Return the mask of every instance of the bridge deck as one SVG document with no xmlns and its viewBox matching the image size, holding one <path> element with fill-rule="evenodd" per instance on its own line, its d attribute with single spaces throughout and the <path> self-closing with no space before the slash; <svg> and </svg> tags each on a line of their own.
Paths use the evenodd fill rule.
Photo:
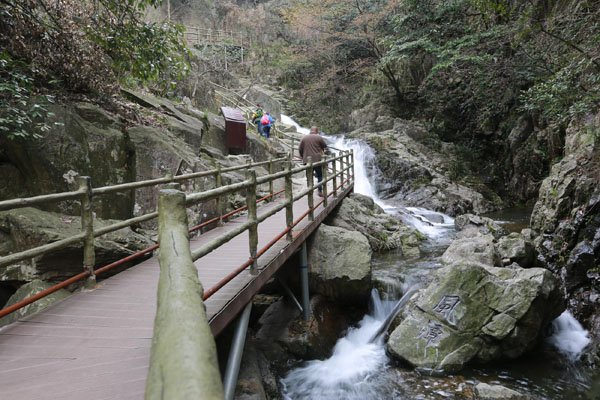
<svg viewBox="0 0 600 400">
<path fill-rule="evenodd" d="M 156 307 L 157 286 L 159 275 L 158 259 L 154 257 L 97 284 L 97 289 L 77 293 L 37 314 L 22 319 L 0 330 L 0 398 L 13 400 L 28 399 L 142 399 L 144 395 Z M 205 302 L 212 331 L 217 334 L 232 321 L 249 300 L 317 226 L 346 193 L 339 193 L 337 200 L 332 197 L 326 210 L 322 205 L 315 212 L 315 220 L 311 224 L 306 218 L 297 226 L 291 243 L 282 238 L 258 260 L 260 274 L 252 277 L 246 270 Z M 247 260 L 249 255 L 247 232 L 195 262 L 205 291 Z M 259 250 L 285 229 L 285 209 L 259 224 Z M 191 241 L 192 249 L 197 248 L 212 238 L 246 220 L 245 215 L 201 235 Z M 306 197 L 294 204 L 294 219 L 298 217 L 308 209 Z M 276 203 L 259 206 L 259 215 Z"/>
</svg>

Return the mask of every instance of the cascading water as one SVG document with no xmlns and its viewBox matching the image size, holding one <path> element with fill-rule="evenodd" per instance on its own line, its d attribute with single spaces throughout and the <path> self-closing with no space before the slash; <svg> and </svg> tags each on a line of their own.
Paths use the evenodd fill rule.
<svg viewBox="0 0 600 400">
<path fill-rule="evenodd" d="M 385 376 L 389 369 L 384 347 L 383 340 L 371 340 L 381 332 L 388 316 L 398 302 L 381 300 L 374 290 L 371 301 L 372 312 L 361 320 L 356 328 L 350 329 L 346 336 L 338 340 L 329 359 L 309 361 L 302 366 L 291 371 L 281 380 L 284 399 L 353 399 L 430 398 L 421 393 L 407 397 L 399 392 L 396 382 Z M 370 178 L 378 173 L 374 163 L 375 153 L 368 145 L 358 140 L 347 140 L 342 137 L 325 137 L 329 144 L 337 149 L 354 150 L 355 170 L 355 192 L 369 196 L 388 213 L 396 214 L 408 225 L 415 227 L 429 239 L 425 249 L 426 257 L 399 265 L 392 255 L 384 256 L 377 261 L 380 270 L 389 275 L 389 282 L 405 281 L 414 283 L 422 280 L 432 269 L 439 268 L 439 256 L 452 240 L 454 231 L 454 220 L 445 214 L 417 207 L 404 207 L 387 203 L 379 198 Z M 587 333 L 569 312 L 565 312 L 553 322 L 554 334 L 546 340 L 573 362 L 577 359 L 588 342 Z M 296 126 L 298 132 L 308 134 L 309 130 L 300 126 L 289 117 L 282 115 L 282 123 Z M 427 378 L 421 377 L 423 390 L 429 390 L 438 383 L 427 382 Z M 524 378 L 517 379 L 513 384 L 531 386 L 532 382 Z M 434 391 L 436 398 L 448 398 L 442 391 Z M 497 371 L 497 377 L 509 379 L 504 371 Z M 557 393 L 557 388 L 553 387 L 544 393 Z M 400 291 L 406 293 L 408 285 L 404 284 Z M 532 391 L 544 392 L 540 387 Z M 398 269 L 403 270 L 401 274 L 395 274 Z"/>
<path fill-rule="evenodd" d="M 551 344 L 556 347 L 559 351 L 572 361 L 576 360 L 580 355 L 583 350 L 590 342 L 588 335 L 588 333 L 574 317 L 567 311 L 564 311 L 552 324 L 553 334 L 546 340 Z"/>
<path fill-rule="evenodd" d="M 346 336 L 338 340 L 333 350 L 332 356 L 325 360 L 315 360 L 307 362 L 304 366 L 291 371 L 281 382 L 283 387 L 284 399 L 354 399 L 358 400 L 369 399 L 387 398 L 385 392 L 379 371 L 387 365 L 388 360 L 381 340 L 371 340 L 393 308 L 395 303 L 391 301 L 381 301 L 376 290 L 372 290 L 372 299 L 373 311 L 371 315 L 366 315 L 359 323 L 357 328 L 350 329 Z"/>
</svg>

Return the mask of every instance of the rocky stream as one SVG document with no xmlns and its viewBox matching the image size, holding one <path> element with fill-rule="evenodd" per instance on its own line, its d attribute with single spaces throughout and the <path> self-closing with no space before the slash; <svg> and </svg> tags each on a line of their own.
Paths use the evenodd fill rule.
<svg viewBox="0 0 600 400">
<path fill-rule="evenodd" d="M 337 138 L 333 146 L 340 148 L 354 148 L 358 164 L 356 168 L 356 192 L 372 197 L 384 210 L 425 235 L 416 253 L 404 254 L 400 251 L 376 252 L 371 259 L 373 286 L 368 314 L 344 332 L 326 358 L 292 364 L 291 368 L 281 374 L 279 385 L 283 399 L 544 399 L 598 398 L 597 373 L 579 359 L 589 342 L 588 334 L 565 308 L 559 284 L 548 270 L 536 266 L 528 221 L 532 209 L 515 209 L 490 214 L 490 218 L 467 214 L 455 219 L 443 213 L 419 207 L 408 207 L 396 199 L 381 200 L 374 189 L 375 151 L 362 142 Z M 382 326 L 401 296 L 406 292 L 410 298 L 386 335 L 373 339 L 374 333 Z"/>
</svg>

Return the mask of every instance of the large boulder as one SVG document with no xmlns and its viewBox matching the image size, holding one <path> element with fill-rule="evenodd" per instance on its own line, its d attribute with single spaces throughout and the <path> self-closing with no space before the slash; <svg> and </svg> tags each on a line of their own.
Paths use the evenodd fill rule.
<svg viewBox="0 0 600 400">
<path fill-rule="evenodd" d="M 308 254 L 309 277 L 311 291 L 320 293 L 340 304 L 364 303 L 368 297 L 371 289 L 371 249 L 367 238 L 359 232 L 322 224 L 311 237 L 308 244 L 309 249 Z"/>
<path fill-rule="evenodd" d="M 535 259 L 535 249 L 533 243 L 520 233 L 513 232 L 506 236 L 502 237 L 498 240 L 497 249 L 504 265 L 508 265 L 516 262 L 520 267 L 525 268 L 532 267 Z"/>
<path fill-rule="evenodd" d="M 0 236 L 5 244 L 2 248 L 1 256 L 26 250 L 35 247 L 55 242 L 81 233 L 81 221 L 79 217 L 66 216 L 29 207 L 0 213 Z M 83 243 L 76 243 L 59 250 L 11 265 L 0 268 L 0 276 L 7 281 L 57 280 L 66 279 L 83 271 Z M 127 227 L 94 239 L 95 249 L 96 267 L 101 267 L 153 245 L 150 240 Z M 114 220 L 102 220 L 97 218 L 94 221 L 95 230 L 118 222 Z"/>
<path fill-rule="evenodd" d="M 395 327 L 387 342 L 387 348 L 391 355 L 421 369 L 451 372 L 459 370 L 470 361 L 486 362 L 500 358 L 517 358 L 535 345 L 542 329 L 564 310 L 564 306 L 558 283 L 550 271 L 541 268 L 517 269 L 486 267 L 479 264 L 457 263 L 438 270 L 432 283 L 414 295 L 395 322 Z"/>
<path fill-rule="evenodd" d="M 477 235 L 475 236 L 466 237 L 455 239 L 441 257 L 441 263 L 449 265 L 465 262 L 476 263 L 483 266 L 502 266 L 500 255 L 497 250 L 495 245 L 493 236 L 489 235 Z"/>
<path fill-rule="evenodd" d="M 52 304 L 69 296 L 71 293 L 65 289 L 61 289 L 32 303 L 0 319 L 0 327 L 7 325 L 25 316 L 36 313 Z M 21 301 L 37 294 L 51 287 L 52 284 L 38 280 L 34 280 L 21 286 L 9 299 L 4 308 L 6 308 Z"/>
<path fill-rule="evenodd" d="M 506 234 L 506 231 L 496 222 L 490 218 L 480 216 L 471 214 L 464 214 L 456 217 L 454 223 L 455 221 L 455 227 L 457 231 L 461 231 L 469 229 L 475 229 L 484 234 L 491 234 L 497 238 L 502 236 Z"/>
<path fill-rule="evenodd" d="M 376 204 L 372 198 L 361 194 L 353 193 L 345 198 L 340 205 L 326 222 L 328 225 L 335 226 L 349 230 L 356 230 L 364 235 L 368 240 L 373 251 L 389 250 L 398 249 L 406 256 L 418 256 L 420 253 L 418 245 L 420 240 L 423 236 L 414 228 L 405 226 L 399 218 L 385 212 L 381 207 Z"/>
</svg>

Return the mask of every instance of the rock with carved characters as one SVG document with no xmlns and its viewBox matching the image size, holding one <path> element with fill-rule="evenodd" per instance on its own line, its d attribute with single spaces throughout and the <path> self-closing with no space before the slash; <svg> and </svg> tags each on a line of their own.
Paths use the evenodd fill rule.
<svg viewBox="0 0 600 400">
<path fill-rule="evenodd" d="M 423 370 L 453 372 L 458 370 L 471 361 L 486 362 L 500 358 L 517 358 L 535 345 L 542 329 L 564 310 L 564 306 L 557 281 L 549 271 L 541 268 L 517 269 L 490 267 L 477 263 L 456 263 L 438 270 L 432 283 L 415 294 L 395 322 L 395 326 L 387 342 L 387 349 L 391 355 Z"/>
</svg>

